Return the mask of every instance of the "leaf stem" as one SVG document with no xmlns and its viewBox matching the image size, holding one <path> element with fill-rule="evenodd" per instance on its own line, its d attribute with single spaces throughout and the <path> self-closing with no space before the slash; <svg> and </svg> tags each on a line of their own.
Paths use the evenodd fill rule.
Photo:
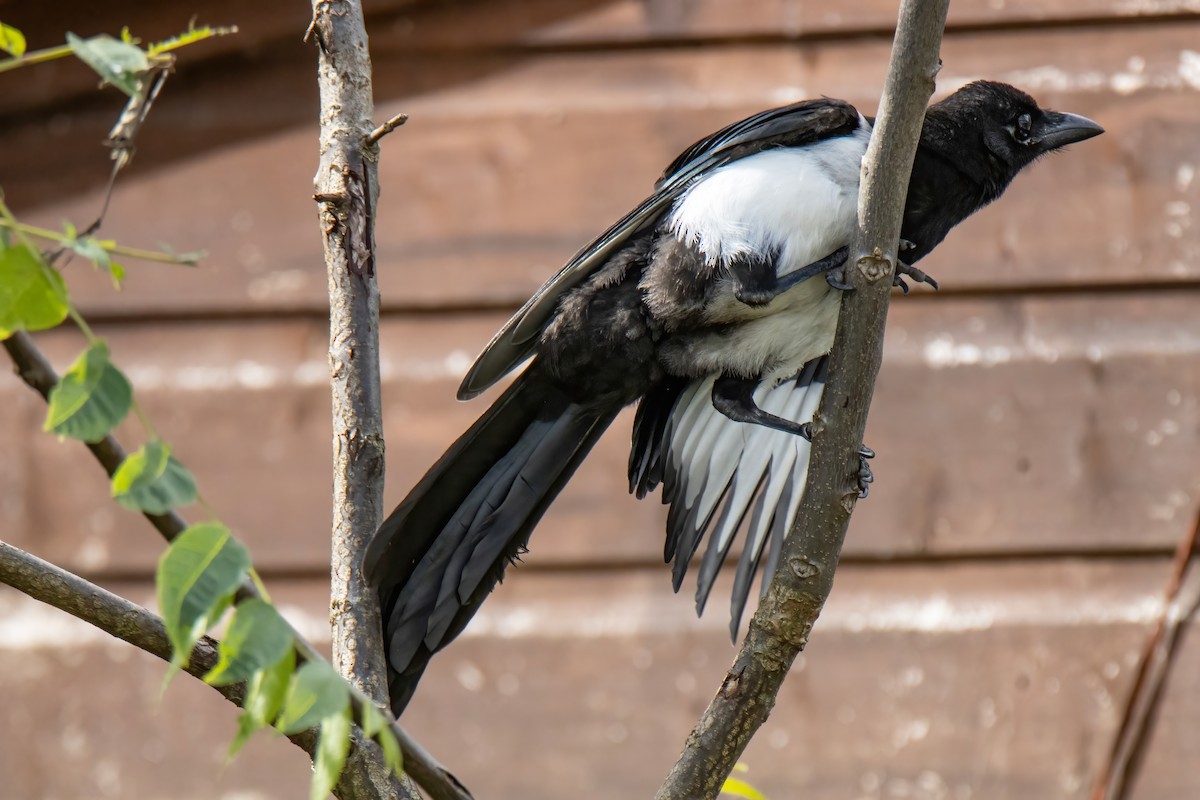
<svg viewBox="0 0 1200 800">
<path fill-rule="evenodd" d="M 31 52 L 18 57 L 0 60 L 0 73 L 6 72 L 19 68 L 71 56 L 73 52 L 69 45 L 62 45 Z"/>
<path fill-rule="evenodd" d="M 185 254 L 181 255 L 120 245 L 110 241 L 96 239 L 97 244 L 107 253 L 146 261 L 196 267 L 201 254 Z M 66 245 L 75 238 L 64 233 L 19 222 L 9 213 L 0 212 L 4 215 L 0 222 L 0 227 L 12 230 L 19 235 L 25 235 Z"/>
</svg>

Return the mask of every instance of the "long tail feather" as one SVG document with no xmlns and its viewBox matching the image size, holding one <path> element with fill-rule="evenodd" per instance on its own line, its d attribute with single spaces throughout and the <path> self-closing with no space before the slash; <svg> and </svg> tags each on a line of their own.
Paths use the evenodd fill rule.
<svg viewBox="0 0 1200 800">
<path fill-rule="evenodd" d="M 431 656 L 458 635 L 502 576 L 506 567 L 524 552 L 533 528 L 619 409 L 596 409 L 577 404 L 531 368 L 519 378 L 452 447 L 445 453 L 382 525 L 367 550 L 368 578 L 380 589 L 393 711 L 399 714 L 408 702 Z"/>
</svg>

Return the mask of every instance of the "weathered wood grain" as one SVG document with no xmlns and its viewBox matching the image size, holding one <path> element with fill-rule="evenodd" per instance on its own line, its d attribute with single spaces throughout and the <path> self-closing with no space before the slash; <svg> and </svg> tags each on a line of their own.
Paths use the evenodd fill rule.
<svg viewBox="0 0 1200 800">
<path fill-rule="evenodd" d="M 386 92 L 389 75 L 436 71 L 450 84 L 431 94 L 397 99 L 379 112 L 409 111 L 413 120 L 386 145 L 397 150 L 382 162 L 383 191 L 378 235 L 384 307 L 515 306 L 580 247 L 641 198 L 668 159 L 702 133 L 765 106 L 824 92 L 872 107 L 887 53 L 886 42 L 856 40 L 827 45 L 811 53 L 781 46 L 547 55 L 524 60 L 492 61 L 466 56 L 424 63 L 390 50 L 383 35 L 375 61 Z M 979 74 L 1010 80 L 1032 90 L 1046 104 L 1094 116 L 1110 133 L 1036 165 L 995 205 L 960 227 L 928 262 L 947 288 L 1039 287 L 1195 280 L 1200 274 L 1200 229 L 1193 221 L 1200 199 L 1195 142 L 1200 135 L 1200 81 L 1192 67 L 1200 24 L 1120 29 L 962 35 L 946 40 L 943 91 Z M 139 246 L 165 241 L 178 250 L 205 249 L 210 257 L 194 272 L 135 264 L 126 290 L 115 295 L 105 277 L 81 268 L 70 275 L 86 310 L 99 314 L 243 313 L 322 308 L 326 286 L 311 207 L 312 135 L 300 129 L 206 155 L 120 184 L 105 234 Z M 296 99 L 272 86 L 270 74 L 228 85 L 155 118 L 155 134 L 186 150 L 232 126 L 285 117 Z M 31 220 L 57 227 L 65 217 L 84 225 L 98 210 L 99 196 L 88 195 L 30 214 Z M 0 165 L 12 202 L 19 202 L 21 183 L 59 180 L 38 160 Z"/>
<path fill-rule="evenodd" d="M 1193 293 L 994 299 L 896 301 L 867 442 L 878 451 L 871 497 L 861 505 L 846 546 L 850 556 L 882 556 L 1169 549 L 1188 526 L 1200 484 L 1200 323 Z M 139 325 L 102 328 L 158 429 L 199 477 L 205 499 L 248 541 L 262 570 L 288 572 L 325 570 L 329 524 L 328 421 L 324 327 L 317 321 L 158 325 L 150 335 Z M 5 423 L 15 478 L 4 485 L 9 540 L 50 559 L 87 572 L 148 574 L 162 546 L 141 520 L 111 503 L 103 476 L 73 442 L 60 443 L 38 429 L 41 409 L 30 392 L 13 378 L 0 384 L 5 407 L 25 410 Z M 386 319 L 382 328 L 389 504 L 395 503 L 481 411 L 487 398 L 466 405 L 452 400 L 458 379 L 503 317 L 487 314 Z M 655 497 L 638 503 L 626 493 L 625 470 L 630 422 L 627 413 L 613 427 L 539 527 L 528 562 L 535 565 L 660 563 L 664 513 Z M 39 337 L 57 364 L 67 364 L 81 344 L 64 333 Z M 129 446 L 140 442 L 137 426 L 127 424 Z"/>
<path fill-rule="evenodd" d="M 450 3 L 413 0 L 376 0 L 367 13 L 372 35 L 397 39 L 409 52 L 436 52 L 448 49 L 535 49 L 696 44 L 752 39 L 762 41 L 880 35 L 894 27 L 896 8 L 891 0 L 844 3 L 814 3 L 801 0 L 550 0 L 480 0 Z M 192 81 L 197 73 L 233 62 L 252 68 L 281 59 L 299 59 L 302 53 L 299 38 L 311 18 L 304 5 L 271 0 L 248 4 L 233 0 L 206 0 L 199 23 L 239 27 L 237 36 L 224 37 L 181 51 L 183 80 Z M 1075 25 L 1083 23 L 1129 25 L 1148 20 L 1194 21 L 1200 11 L 1191 0 L 962 0 L 951 7 L 947 33 L 991 27 L 1033 27 Z M 189 18 L 177 5 L 165 2 L 129 3 L 116 20 L 113 8 L 85 0 L 62 0 L 49 15 L 40 5 L 20 4 L 6 11 L 6 19 L 25 33 L 31 50 L 62 44 L 66 29 L 84 37 L 101 33 L 116 35 L 124 25 L 145 42 L 162 40 L 186 30 Z M 88 100 L 96 85 L 95 74 L 76 60 L 53 61 L 7 82 L 1 118 Z"/>
<path fill-rule="evenodd" d="M 869 34 L 890 34 L 896 23 L 897 4 L 891 0 L 870 0 L 855 2 L 808 2 L 801 0 L 628 0 L 600 3 L 578 3 L 574 12 L 553 20 L 550 11 L 563 9 L 563 0 L 516 1 L 406 9 L 396 15 L 404 22 L 397 24 L 414 49 L 509 47 L 585 47 L 598 49 L 617 45 L 704 44 L 730 40 L 824 39 Z M 1200 12 L 1195 3 L 1182 0 L 961 0 L 951 5 L 946 28 L 948 37 L 960 31 L 996 27 L 1016 28 L 1108 23 L 1129 26 L 1145 19 L 1194 20 Z"/>
<path fill-rule="evenodd" d="M 1158 605 L 1158 592 L 1167 567 L 1165 559 L 914 567 L 842 567 L 835 591 L 768 723 L 746 754 L 749 780 L 769 797 L 892 797 L 1085 798 L 1131 679 L 1134 660 Z M 562 798 L 639 797 L 651 792 L 709 694 L 719 683 L 733 653 L 717 616 L 698 622 L 653 572 L 525 574 L 503 585 L 465 636 L 435 660 L 404 722 L 481 797 Z M 86 626 L 0 590 L 6 635 L 0 641 L 0 698 L 8 725 L 33 746 L 0 749 L 7 792 L 14 797 L 292 797 L 302 794 L 309 775 L 298 753 L 284 742 L 262 738 L 228 768 L 217 769 L 234 729 L 234 710 L 186 677 L 177 679 L 159 701 L 163 664 L 91 636 Z M 1148 766 L 1133 798 L 1191 797 L 1196 791 L 1194 719 L 1198 713 L 1197 637 L 1187 637 L 1164 701 Z M 326 612 L 323 580 L 270 586 L 285 612 L 303 628 L 324 629 Z M 151 586 L 127 584 L 111 587 L 143 603 L 152 597 Z"/>
</svg>

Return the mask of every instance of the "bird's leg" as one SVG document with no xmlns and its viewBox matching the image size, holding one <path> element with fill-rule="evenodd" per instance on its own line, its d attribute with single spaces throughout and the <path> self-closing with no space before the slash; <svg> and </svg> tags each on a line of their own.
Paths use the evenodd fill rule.
<svg viewBox="0 0 1200 800">
<path fill-rule="evenodd" d="M 842 247 L 821 259 L 778 278 L 778 294 L 786 291 L 808 279 L 824 273 L 828 281 L 831 271 L 843 269 L 848 255 L 848 247 Z"/>
<path fill-rule="evenodd" d="M 762 410 L 754 400 L 753 393 L 762 380 L 755 378 L 745 378 L 723 373 L 714 383 L 712 398 L 714 408 L 733 421 L 756 424 L 800 436 L 808 441 L 812 441 L 812 422 L 799 423 L 778 416 Z M 860 498 L 866 498 L 873 476 L 867 460 L 875 456 L 874 451 L 863 444 L 858 451 L 860 463 L 857 479 Z"/>
<path fill-rule="evenodd" d="M 753 259 L 744 256 L 730 263 L 729 268 L 735 295 L 739 301 L 751 306 L 765 305 L 803 281 L 844 265 L 849 248 L 843 247 L 831 254 L 806 266 L 782 276 L 776 274 L 777 253 L 768 259 Z"/>
<path fill-rule="evenodd" d="M 757 378 L 741 378 L 736 375 L 724 374 L 713 383 L 713 407 L 735 422 L 749 422 L 802 437 L 807 441 L 812 441 L 812 422 L 795 422 L 762 410 L 754 400 L 754 391 L 762 381 Z M 866 459 L 875 457 L 875 451 L 864 445 L 858 449 L 858 498 L 865 498 L 875 478 Z"/>
<path fill-rule="evenodd" d="M 811 442 L 811 425 L 807 423 L 801 424 L 764 411 L 755 402 L 753 393 L 760 383 L 760 378 L 746 378 L 724 374 L 717 378 L 713 386 L 712 401 L 714 408 L 733 421 L 757 424 L 785 432 L 801 436 Z"/>
</svg>

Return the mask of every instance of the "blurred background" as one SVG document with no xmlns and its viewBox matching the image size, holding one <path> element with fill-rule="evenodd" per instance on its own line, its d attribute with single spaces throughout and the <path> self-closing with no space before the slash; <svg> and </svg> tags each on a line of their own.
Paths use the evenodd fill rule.
<svg viewBox="0 0 1200 800">
<path fill-rule="evenodd" d="M 1172 548 L 1191 527 L 1200 491 L 1200 225 L 1200 13 L 1190 0 L 953 0 L 938 94 L 981 76 L 1015 83 L 1047 106 L 1096 118 L 1108 134 L 1035 165 L 993 206 L 961 226 L 923 265 L 944 287 L 895 300 L 867 442 L 878 452 L 873 491 L 854 516 L 833 596 L 770 719 L 745 755 L 746 779 L 770 798 L 1084 798 L 1110 745 L 1142 646 L 1159 612 Z M 873 113 L 887 65 L 896 0 L 480 0 L 473 2 L 367 1 L 379 121 L 404 110 L 412 120 L 384 141 L 378 219 L 389 505 L 396 502 L 488 402 L 455 403 L 456 382 L 505 317 L 578 248 L 643 197 L 672 156 L 704 134 L 762 108 L 826 94 Z M 330 460 L 326 285 L 312 189 L 317 143 L 314 51 L 301 41 L 311 11 L 305 2 L 1 1 L 0 19 L 26 32 L 31 50 L 127 26 L 146 42 L 178 34 L 192 17 L 242 33 L 183 50 L 119 183 L 101 234 L 129 245 L 208 251 L 199 270 L 131 262 L 122 292 L 78 260 L 66 271 L 74 296 L 134 384 L 156 427 L 199 478 L 202 495 L 251 547 L 257 566 L 288 616 L 326 646 Z M 696 621 L 689 592 L 674 596 L 661 559 L 664 514 L 656 498 L 638 503 L 625 490 L 629 414 L 612 429 L 537 530 L 531 552 L 456 644 L 434 661 L 403 723 L 482 799 L 651 797 L 733 658 L 722 599 Z M 306 757 L 287 743 L 259 736 L 234 764 L 221 769 L 237 711 L 193 680 L 177 679 L 159 700 L 163 664 L 0 586 L 0 771 L 8 798 L 291 798 L 307 794 Z M 0 536 L 148 605 L 160 539 L 141 519 L 110 502 L 104 477 L 79 445 L 41 433 L 41 401 L 14 377 L 0 379 Z M 27 223 L 86 226 L 98 215 L 110 164 L 102 143 L 123 102 L 82 65 L 69 59 L 0 76 L 0 180 L 6 200 Z M 1200 795 L 1200 643 L 1186 634 L 1155 720 L 1133 796 L 1146 800 Z M 83 345 L 64 329 L 36 337 L 61 369 Z"/>
</svg>

